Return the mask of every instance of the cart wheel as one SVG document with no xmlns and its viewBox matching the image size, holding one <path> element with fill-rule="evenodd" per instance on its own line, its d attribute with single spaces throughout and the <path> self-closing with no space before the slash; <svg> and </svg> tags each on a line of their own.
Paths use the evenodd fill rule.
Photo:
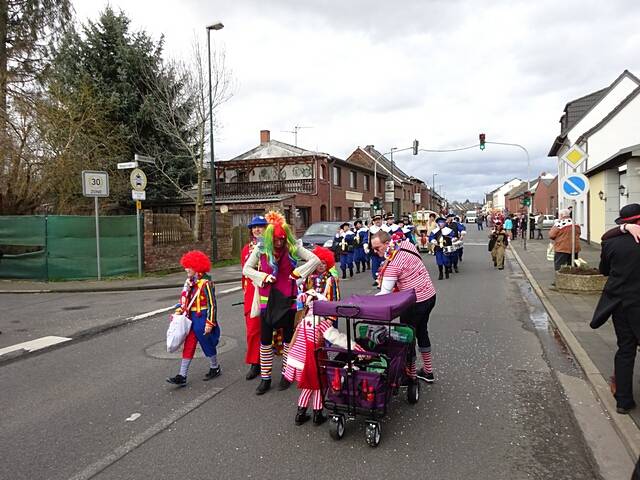
<svg viewBox="0 0 640 480">
<path fill-rule="evenodd" d="M 333 415 L 329 421 L 329 432 L 331 437 L 335 440 L 340 440 L 344 436 L 345 430 L 345 421 L 343 415 Z"/>
<path fill-rule="evenodd" d="M 365 432 L 367 444 L 371 447 L 376 447 L 379 445 L 381 437 L 381 430 L 379 422 L 368 422 L 366 426 L 366 432 Z"/>
<path fill-rule="evenodd" d="M 418 381 L 414 381 L 416 382 L 410 382 L 408 386 L 407 393 L 407 397 L 408 403 L 412 404 L 416 404 L 419 400 L 420 392 L 420 385 Z"/>
</svg>

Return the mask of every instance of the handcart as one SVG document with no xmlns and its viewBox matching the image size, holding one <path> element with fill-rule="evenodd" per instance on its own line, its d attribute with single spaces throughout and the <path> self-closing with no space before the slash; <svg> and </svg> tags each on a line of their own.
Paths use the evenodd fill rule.
<svg viewBox="0 0 640 480">
<path fill-rule="evenodd" d="M 317 366 L 324 398 L 324 404 L 330 414 L 329 422 L 330 434 L 333 439 L 339 440 L 344 436 L 347 419 L 352 420 L 361 415 L 366 417 L 365 437 L 368 445 L 375 447 L 379 444 L 381 437 L 380 419 L 386 415 L 392 396 L 398 394 L 401 386 L 407 385 L 407 400 L 411 405 L 419 401 L 420 388 L 418 380 L 407 377 L 407 359 L 415 357 L 415 332 L 411 326 L 392 321 L 416 302 L 415 292 L 411 290 L 392 294 L 373 296 L 356 295 L 340 301 L 315 301 L 314 306 L 314 315 L 344 318 L 346 322 L 347 349 L 326 346 L 316 349 Z M 352 348 L 352 339 L 366 351 L 357 351 Z"/>
</svg>

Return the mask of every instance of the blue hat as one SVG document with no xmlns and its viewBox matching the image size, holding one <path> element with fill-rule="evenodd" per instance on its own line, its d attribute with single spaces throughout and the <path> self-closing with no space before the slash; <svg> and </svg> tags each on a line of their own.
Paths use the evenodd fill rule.
<svg viewBox="0 0 640 480">
<path fill-rule="evenodd" d="M 259 226 L 267 226 L 268 222 L 264 216 L 255 216 L 247 226 L 249 228 L 251 228 Z"/>
<path fill-rule="evenodd" d="M 446 223 L 446 219 L 442 217 L 440 217 L 436 219 L 436 223 Z"/>
</svg>

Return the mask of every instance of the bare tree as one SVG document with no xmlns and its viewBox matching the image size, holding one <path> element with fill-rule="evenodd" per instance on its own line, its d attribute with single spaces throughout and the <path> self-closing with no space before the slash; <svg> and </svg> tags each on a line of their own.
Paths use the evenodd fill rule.
<svg viewBox="0 0 640 480">
<path fill-rule="evenodd" d="M 192 55 L 188 62 L 173 61 L 168 63 L 166 70 L 159 78 L 148 78 L 153 97 L 156 128 L 180 146 L 183 154 L 192 161 L 195 174 L 195 196 L 188 190 L 187 186 L 183 185 L 168 172 L 169 168 L 177 159 L 176 155 L 163 152 L 156 156 L 156 165 L 159 170 L 180 192 L 193 200 L 195 205 L 195 222 L 193 231 L 194 239 L 199 241 L 201 233 L 202 211 L 204 203 L 203 185 L 207 171 L 204 162 L 208 146 L 209 132 L 209 79 L 206 55 L 197 39 L 192 43 Z M 216 49 L 211 55 L 212 108 L 214 119 L 213 129 L 218 129 L 217 115 L 219 108 L 232 97 L 234 85 L 232 73 L 226 65 L 226 53 L 224 49 Z"/>
</svg>

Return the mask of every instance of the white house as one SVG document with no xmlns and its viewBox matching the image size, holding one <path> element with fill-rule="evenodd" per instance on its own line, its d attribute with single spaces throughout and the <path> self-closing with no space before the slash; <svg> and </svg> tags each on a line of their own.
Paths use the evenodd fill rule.
<svg viewBox="0 0 640 480">
<path fill-rule="evenodd" d="M 640 80 L 626 69 L 610 86 L 568 103 L 560 120 L 561 130 L 548 155 L 558 157 L 558 184 L 560 189 L 563 179 L 574 170 L 560 158 L 574 144 L 579 145 L 588 155 L 588 159 L 576 170 L 590 177 L 590 192 L 585 200 L 577 202 L 574 217 L 581 226 L 583 239 L 599 243 L 600 236 L 612 225 L 620 207 L 628 202 L 640 202 L 639 167 L 637 154 L 640 141 Z M 559 193 L 559 208 L 568 207 L 572 202 L 564 199 Z"/>
<path fill-rule="evenodd" d="M 506 202 L 505 198 L 508 193 L 514 188 L 522 184 L 523 180 L 516 178 L 506 182 L 488 194 L 492 196 L 492 208 L 497 209 L 504 210 L 506 207 Z"/>
</svg>

